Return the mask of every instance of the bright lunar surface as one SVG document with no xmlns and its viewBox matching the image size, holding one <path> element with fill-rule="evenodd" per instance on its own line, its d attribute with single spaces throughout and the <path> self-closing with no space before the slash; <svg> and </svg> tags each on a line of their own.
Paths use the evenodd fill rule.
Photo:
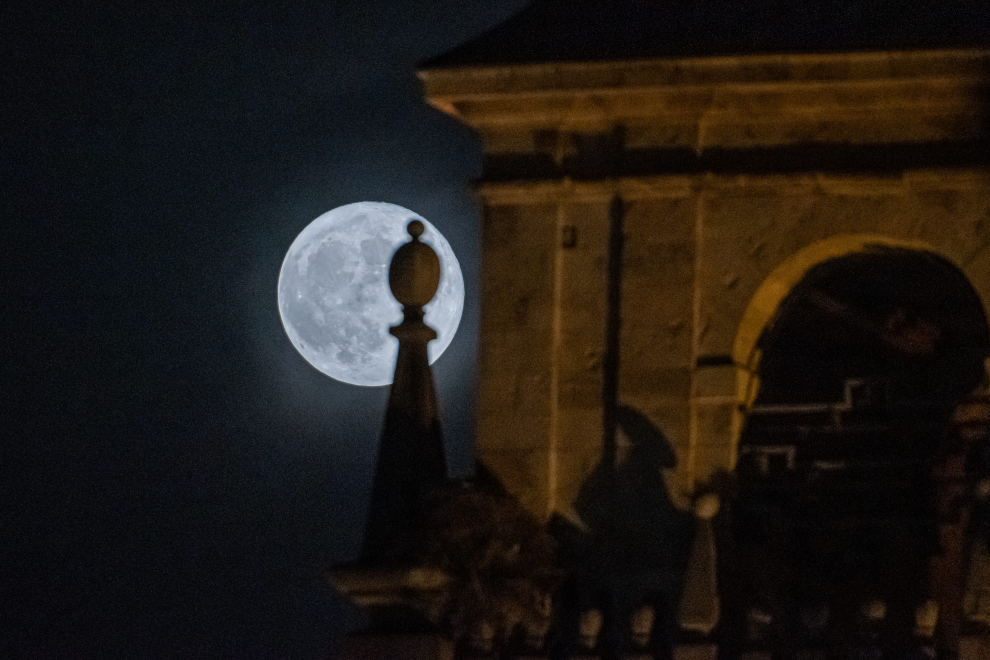
<svg viewBox="0 0 990 660">
<path fill-rule="evenodd" d="M 427 345 L 431 365 L 444 351 L 455 334 L 463 311 L 464 283 L 458 262 L 448 242 L 434 226 L 417 214 L 397 205 L 377 202 L 360 202 L 339 207 L 319 216 L 300 233 L 288 250 L 281 269 L 278 286 L 278 302 L 283 325 L 293 345 L 308 362 L 325 374 L 339 381 L 362 386 L 377 386 L 391 384 L 399 343 L 388 330 L 402 321 L 401 307 L 388 289 L 388 271 L 392 256 L 398 247 L 411 239 L 405 228 L 411 220 L 420 220 L 426 228 L 420 240 L 435 249 L 441 263 L 441 278 L 437 294 L 425 308 L 425 323 L 437 332 L 438 337 Z"/>
</svg>

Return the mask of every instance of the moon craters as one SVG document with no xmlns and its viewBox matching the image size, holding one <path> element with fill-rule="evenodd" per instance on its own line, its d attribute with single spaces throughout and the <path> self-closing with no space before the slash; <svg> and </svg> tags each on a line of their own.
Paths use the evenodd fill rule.
<svg viewBox="0 0 990 660">
<path fill-rule="evenodd" d="M 401 321 L 401 309 L 387 288 L 388 266 L 395 250 L 408 239 L 406 226 L 410 219 L 420 220 L 426 228 L 421 239 L 435 249 L 442 264 L 441 284 L 435 298 L 425 309 L 425 321 L 438 332 L 438 337 L 428 348 L 431 364 L 443 352 L 456 331 L 463 308 L 464 287 L 459 265 L 447 241 L 431 224 L 404 208 L 386 203 L 362 202 L 340 207 L 320 216 L 302 231 L 290 247 L 282 266 L 278 290 L 279 307 L 284 327 L 292 343 L 305 359 L 322 372 L 338 380 L 359 385 L 383 385 L 391 382 L 398 342 L 388 333 L 389 327 Z"/>
</svg>

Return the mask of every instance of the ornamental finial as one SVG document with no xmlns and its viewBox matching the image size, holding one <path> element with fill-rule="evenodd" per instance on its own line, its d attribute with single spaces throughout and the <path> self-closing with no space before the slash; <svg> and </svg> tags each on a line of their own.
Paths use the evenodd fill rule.
<svg viewBox="0 0 990 660">
<path fill-rule="evenodd" d="M 425 229 L 424 224 L 417 220 L 411 220 L 406 227 L 412 239 L 398 248 L 393 257 L 389 270 L 389 286 L 395 299 L 406 308 L 421 308 L 433 298 L 439 285 L 440 277 L 440 263 L 436 252 L 428 245 L 419 240 Z"/>
</svg>

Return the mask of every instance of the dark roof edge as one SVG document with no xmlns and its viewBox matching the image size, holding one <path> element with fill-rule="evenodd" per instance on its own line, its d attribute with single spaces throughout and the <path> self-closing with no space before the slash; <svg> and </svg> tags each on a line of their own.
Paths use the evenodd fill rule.
<svg viewBox="0 0 990 660">
<path fill-rule="evenodd" d="M 857 52 L 990 47 L 990 2 L 977 9 L 961 0 L 948 0 L 934 13 L 906 6 L 918 4 L 890 1 L 882 6 L 851 0 L 840 3 L 813 0 L 773 3 L 768 0 L 726 4 L 724 0 L 694 0 L 690 2 L 649 2 L 642 0 L 535 0 L 510 18 L 453 49 L 418 63 L 418 71 L 563 62 L 586 62 L 744 55 Z M 735 7 L 734 13 L 719 14 L 707 6 L 718 2 L 721 7 Z"/>
</svg>

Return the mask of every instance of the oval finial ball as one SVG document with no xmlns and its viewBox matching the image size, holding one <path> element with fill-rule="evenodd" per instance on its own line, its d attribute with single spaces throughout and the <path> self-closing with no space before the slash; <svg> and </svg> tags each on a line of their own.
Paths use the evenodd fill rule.
<svg viewBox="0 0 990 660">
<path fill-rule="evenodd" d="M 428 245 L 419 241 L 418 237 L 424 231 L 424 224 L 418 221 L 411 221 L 406 229 L 413 239 L 400 246 L 393 256 L 390 266 L 388 280 L 391 291 L 396 300 L 405 307 L 423 307 L 433 298 L 439 286 L 441 272 L 439 259 L 435 251 Z"/>
<path fill-rule="evenodd" d="M 720 500 L 718 496 L 713 493 L 707 493 L 700 496 L 694 503 L 694 511 L 696 516 L 704 520 L 711 520 L 719 512 L 720 506 Z"/>
</svg>

